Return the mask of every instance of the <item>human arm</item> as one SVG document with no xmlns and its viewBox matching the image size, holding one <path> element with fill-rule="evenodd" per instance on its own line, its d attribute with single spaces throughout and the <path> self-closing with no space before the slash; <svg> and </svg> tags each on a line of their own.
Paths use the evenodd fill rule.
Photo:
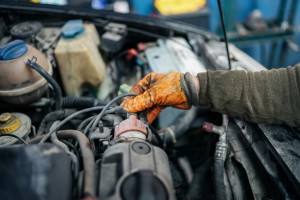
<svg viewBox="0 0 300 200">
<path fill-rule="evenodd" d="M 250 122 L 263 123 L 286 124 L 295 126 L 300 124 L 300 114 L 298 111 L 300 108 L 300 89 L 298 85 L 300 82 L 300 66 L 256 72 L 250 72 L 234 70 L 232 71 L 211 71 L 203 73 L 199 73 L 196 78 L 186 74 L 185 75 L 178 73 L 175 78 L 170 74 L 155 77 L 152 72 L 152 80 L 148 78 L 144 79 L 138 83 L 133 87 L 133 91 L 144 96 L 127 99 L 122 104 L 127 111 L 132 112 L 136 112 L 151 108 L 155 111 L 153 115 L 148 120 L 152 122 L 162 109 L 167 106 L 171 106 L 176 107 L 177 102 L 177 98 L 168 98 L 165 94 L 164 87 L 167 91 L 171 88 L 174 94 L 184 94 L 185 96 L 187 105 L 204 106 L 213 111 L 222 113 L 231 116 L 240 117 Z M 164 76 L 171 76 L 174 82 L 166 81 L 160 82 Z M 151 82 L 162 88 L 161 92 L 155 88 Z M 141 87 L 140 82 L 143 82 L 143 91 L 135 89 Z M 177 84 L 176 90 L 170 86 Z M 147 101 L 143 101 L 147 95 L 149 97 Z M 160 95 L 151 95 L 153 92 Z M 190 108 L 186 105 L 185 109 Z M 196 98 L 195 94 L 199 95 Z"/>
<path fill-rule="evenodd" d="M 232 116 L 240 117 L 248 121 L 258 123 L 285 124 L 295 126 L 300 124 L 300 113 L 298 112 L 300 108 L 300 66 L 292 67 L 255 72 L 237 71 L 210 71 L 206 73 L 201 73 L 197 76 L 200 82 L 199 105 L 204 106 L 213 111 L 218 112 Z"/>
</svg>

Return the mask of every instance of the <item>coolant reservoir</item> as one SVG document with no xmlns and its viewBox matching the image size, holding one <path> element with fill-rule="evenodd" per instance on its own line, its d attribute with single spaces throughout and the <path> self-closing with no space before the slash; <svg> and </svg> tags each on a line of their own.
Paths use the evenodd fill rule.
<svg viewBox="0 0 300 200">
<path fill-rule="evenodd" d="M 26 65 L 26 61 L 29 59 L 35 58 L 40 66 L 51 75 L 53 74 L 52 68 L 49 62 L 45 56 L 39 51 L 33 47 L 24 43 L 23 41 L 19 40 L 15 40 L 5 45 L 0 47 L 0 100 L 13 104 L 24 104 L 36 101 L 40 99 L 40 98 L 46 90 L 48 85 L 47 81 L 37 72 Z"/>
<path fill-rule="evenodd" d="M 57 45 L 55 51 L 55 55 L 58 62 L 60 74 L 63 82 L 64 88 L 67 94 L 73 96 L 80 96 L 83 87 L 87 87 L 92 88 L 97 91 L 104 78 L 105 72 L 105 66 L 102 58 L 99 52 L 97 47 L 100 43 L 99 37 L 95 27 L 93 24 L 83 24 L 81 20 L 72 20 L 67 22 L 64 26 L 62 30 L 62 36 Z"/>
</svg>

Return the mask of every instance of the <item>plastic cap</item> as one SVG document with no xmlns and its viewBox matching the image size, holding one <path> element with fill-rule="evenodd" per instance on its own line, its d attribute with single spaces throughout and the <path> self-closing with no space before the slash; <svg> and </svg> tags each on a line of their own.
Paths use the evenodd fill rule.
<svg viewBox="0 0 300 200">
<path fill-rule="evenodd" d="M 77 36 L 78 35 L 82 34 L 84 31 L 83 21 L 81 20 L 72 20 L 68 21 L 63 27 L 62 30 L 62 34 L 64 38 L 73 38 Z"/>
<path fill-rule="evenodd" d="M 28 48 L 24 41 L 20 40 L 15 40 L 7 44 L 0 47 L 0 60 L 8 60 L 17 58 L 25 54 L 28 50 Z"/>
<path fill-rule="evenodd" d="M 2 123 L 9 121 L 10 120 L 12 116 L 11 113 L 6 112 L 6 113 L 1 114 L 0 117 L 0 122 L 4 122 Z"/>
<path fill-rule="evenodd" d="M 21 123 L 20 119 L 16 116 L 11 114 L 12 113 L 4 113 L 0 115 L 0 134 L 5 134 L 12 133 L 17 130 L 21 127 Z"/>
</svg>

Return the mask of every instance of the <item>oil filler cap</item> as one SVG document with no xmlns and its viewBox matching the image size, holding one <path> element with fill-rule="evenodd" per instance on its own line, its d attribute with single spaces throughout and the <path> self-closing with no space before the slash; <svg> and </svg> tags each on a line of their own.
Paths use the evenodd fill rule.
<svg viewBox="0 0 300 200">
<path fill-rule="evenodd" d="M 21 123 L 20 119 L 16 116 L 11 114 L 12 113 L 4 113 L 0 115 L 0 133 L 6 133 L 4 134 L 11 133 L 17 130 L 21 127 Z"/>
<path fill-rule="evenodd" d="M 28 50 L 28 48 L 24 41 L 20 40 L 15 40 L 5 45 L 0 47 L 0 60 L 9 60 L 17 58 L 25 54 Z"/>
</svg>

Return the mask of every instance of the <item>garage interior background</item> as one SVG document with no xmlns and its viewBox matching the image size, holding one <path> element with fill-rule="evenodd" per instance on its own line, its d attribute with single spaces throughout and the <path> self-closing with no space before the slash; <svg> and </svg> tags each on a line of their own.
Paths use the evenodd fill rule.
<svg viewBox="0 0 300 200">
<path fill-rule="evenodd" d="M 265 1 L 249 0 L 245 1 L 241 0 L 232 0 L 228 1 L 222 1 L 225 18 L 225 25 L 227 29 L 230 42 L 235 44 L 266 67 L 273 68 L 283 67 L 296 64 L 300 61 L 299 50 L 300 41 L 299 28 L 300 21 L 299 6 L 299 1 L 295 0 L 263 0 Z M 203 7 L 196 12 L 192 13 L 172 16 L 167 16 L 171 19 L 180 20 L 207 28 L 211 31 L 221 35 L 220 20 L 218 9 L 217 0 L 208 0 Z M 151 10 L 146 8 L 148 2 L 149 7 L 154 2 L 151 0 L 140 2 L 133 0 L 133 3 L 138 13 L 143 14 L 150 14 Z M 191 2 L 185 1 L 185 4 L 190 4 Z"/>
<path fill-rule="evenodd" d="M 299 50 L 300 40 L 299 28 L 300 20 L 300 16 L 299 9 L 300 5 L 298 0 L 266 0 L 262 1 L 254 0 L 222 0 L 223 9 L 225 18 L 225 24 L 228 34 L 229 41 L 233 43 L 267 68 L 277 68 L 281 67 L 292 66 L 300 62 Z M 149 15 L 163 19 L 180 21 L 202 27 L 222 36 L 217 0 L 142 0 L 48 0 L 31 0 L 31 2 L 52 4 L 77 6 L 98 9 L 106 9 L 124 13 L 131 12 L 144 15 Z"/>
<path fill-rule="evenodd" d="M 262 1 L 254 0 L 232 0 L 226 1 L 222 1 L 225 19 L 225 23 L 228 33 L 229 41 L 235 44 L 266 67 L 269 68 L 275 68 L 288 66 L 297 64 L 300 60 L 299 51 L 300 40 L 299 27 L 300 22 L 299 1 L 295 0 L 266 0 Z M 164 17 L 171 19 L 180 20 L 189 23 L 207 28 L 211 31 L 220 35 L 222 34 L 220 26 L 220 18 L 218 10 L 217 0 L 208 0 L 203 7 L 196 12 L 178 15 L 170 15 Z M 132 0 L 133 7 L 140 14 L 149 14 L 153 13 L 151 6 L 156 3 L 151 0 L 144 1 Z M 185 4 L 191 4 L 192 1 L 185 1 Z M 173 2 L 179 2 L 173 0 Z"/>
</svg>

